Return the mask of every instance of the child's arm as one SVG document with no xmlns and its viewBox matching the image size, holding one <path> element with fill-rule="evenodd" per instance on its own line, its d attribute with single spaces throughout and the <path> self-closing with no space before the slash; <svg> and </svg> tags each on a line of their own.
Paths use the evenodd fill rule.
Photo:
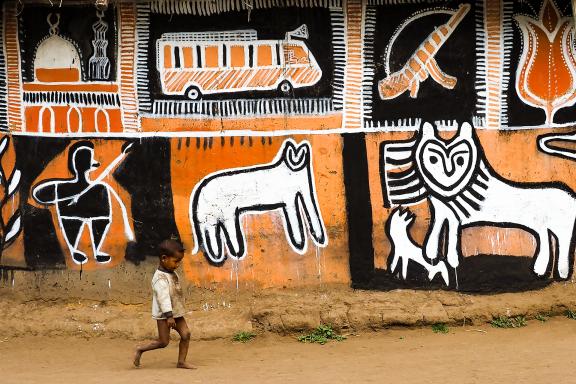
<svg viewBox="0 0 576 384">
<path fill-rule="evenodd" d="M 170 290 L 169 283 L 166 278 L 159 278 L 155 283 L 153 287 L 154 293 L 156 296 L 158 304 L 162 313 L 163 317 L 167 319 L 169 326 L 174 326 L 175 322 L 173 318 L 172 309 L 172 305 L 170 295 Z"/>
</svg>

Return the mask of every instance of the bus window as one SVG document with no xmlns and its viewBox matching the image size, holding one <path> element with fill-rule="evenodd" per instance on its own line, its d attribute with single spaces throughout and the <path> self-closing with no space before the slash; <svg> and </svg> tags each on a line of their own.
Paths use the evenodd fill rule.
<svg viewBox="0 0 576 384">
<path fill-rule="evenodd" d="M 249 61 L 248 66 L 252 68 L 254 65 L 254 47 L 253 45 L 249 45 L 248 48 L 248 59 Z"/>
<path fill-rule="evenodd" d="M 228 66 L 228 62 L 227 47 L 226 45 L 222 45 L 221 47 L 222 53 L 222 67 L 226 67 Z"/>
<path fill-rule="evenodd" d="M 280 65 L 282 64 L 281 60 L 280 51 L 280 44 L 276 42 L 275 47 L 276 61 L 276 65 Z"/>
<path fill-rule="evenodd" d="M 172 59 L 171 46 L 169 45 L 165 45 L 164 48 L 164 68 L 172 68 Z"/>
<path fill-rule="evenodd" d="M 259 45 L 258 48 L 257 60 L 257 64 L 259 67 L 262 66 L 268 66 L 272 65 L 272 47 L 269 45 Z"/>
<path fill-rule="evenodd" d="M 218 53 L 218 46 L 206 46 L 205 49 L 205 66 L 211 68 L 217 67 L 219 66 Z"/>
<path fill-rule="evenodd" d="M 181 67 L 180 54 L 180 49 L 178 46 L 174 46 L 174 66 L 175 68 L 179 68 Z"/>
<path fill-rule="evenodd" d="M 310 64 L 308 53 L 301 46 L 295 45 L 284 45 L 284 59 L 286 64 Z"/>
<path fill-rule="evenodd" d="M 197 68 L 201 68 L 203 67 L 201 51 L 201 46 L 196 46 L 196 66 Z"/>
<path fill-rule="evenodd" d="M 187 68 L 192 68 L 193 66 L 193 57 L 192 48 L 190 47 L 184 47 L 182 48 L 182 52 L 184 67 Z"/>
<path fill-rule="evenodd" d="M 230 63 L 231 67 L 244 67 L 245 65 L 245 51 L 244 46 L 231 46 L 230 49 Z"/>
</svg>

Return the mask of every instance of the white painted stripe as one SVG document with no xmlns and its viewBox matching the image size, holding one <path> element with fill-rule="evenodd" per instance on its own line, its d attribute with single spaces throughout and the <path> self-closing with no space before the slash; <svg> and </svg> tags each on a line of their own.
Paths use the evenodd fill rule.
<svg viewBox="0 0 576 384">
<path fill-rule="evenodd" d="M 364 76 L 362 81 L 363 95 L 363 99 L 365 107 L 364 114 L 365 120 L 371 120 L 373 107 L 372 90 L 373 82 L 375 81 L 374 76 L 375 71 L 374 48 L 374 36 L 376 21 L 376 8 L 368 6 L 365 11 L 364 34 L 363 32 L 364 39 L 363 43 L 364 47 Z"/>
<path fill-rule="evenodd" d="M 330 13 L 332 29 L 333 43 L 333 57 L 334 65 L 333 88 L 333 96 L 334 108 L 337 110 L 342 110 L 343 106 L 344 83 L 346 60 L 346 46 L 345 37 L 346 37 L 344 16 L 342 8 L 331 8 Z"/>
<path fill-rule="evenodd" d="M 503 18 L 502 23 L 503 27 L 503 31 L 502 35 L 504 39 L 504 49 L 501 57 L 503 60 L 503 65 L 501 79 L 501 85 L 500 103 L 501 107 L 500 116 L 500 122 L 502 126 L 506 127 L 508 123 L 507 93 L 510 79 L 510 75 L 508 71 L 504 71 L 503 68 L 509 67 L 512 48 L 513 36 L 513 27 L 512 29 L 513 18 L 512 18 L 514 2 L 508 1 L 503 3 Z"/>
<path fill-rule="evenodd" d="M 151 109 L 151 100 L 149 88 L 148 59 L 149 28 L 150 26 L 150 4 L 138 2 L 136 5 L 136 34 L 137 38 L 136 53 L 136 77 L 139 112 L 149 112 Z"/>
<path fill-rule="evenodd" d="M 176 14 L 188 14 L 204 16 L 226 12 L 261 8 L 284 7 L 312 7 L 335 8 L 342 7 L 342 0 L 281 0 L 283 1 L 269 0 L 235 1 L 227 0 L 153 0 L 151 3 L 151 9 L 153 13 Z"/>
<path fill-rule="evenodd" d="M 0 7 L 0 82 L 6 86 L 0 87 L 0 131 L 9 131 L 8 125 L 7 100 L 7 78 L 6 57 L 4 41 L 5 41 L 4 32 L 4 10 L 5 2 Z"/>
<path fill-rule="evenodd" d="M 484 54 L 485 49 L 484 45 L 487 37 L 484 25 L 484 13 L 483 0 L 478 0 L 474 3 L 476 7 L 475 12 L 475 17 L 476 25 L 475 29 L 476 35 L 476 77 L 475 86 L 477 98 L 476 109 L 476 114 L 481 117 L 486 117 L 486 92 L 482 92 L 487 88 L 486 69 L 487 61 L 485 53 Z"/>
</svg>

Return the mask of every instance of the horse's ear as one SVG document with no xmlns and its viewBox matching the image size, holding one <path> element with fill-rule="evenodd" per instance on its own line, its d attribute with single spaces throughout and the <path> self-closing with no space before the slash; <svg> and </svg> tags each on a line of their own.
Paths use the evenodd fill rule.
<svg viewBox="0 0 576 384">
<path fill-rule="evenodd" d="M 288 139 L 283 142 L 283 143 L 281 151 L 281 158 L 284 160 L 286 160 L 290 151 L 294 151 L 296 148 L 293 141 L 294 140 Z"/>
<path fill-rule="evenodd" d="M 468 138 L 472 138 L 473 130 L 473 129 L 472 125 L 468 122 L 465 122 L 460 126 L 459 131 L 459 136 L 462 137 Z"/>
<path fill-rule="evenodd" d="M 436 131 L 433 125 L 428 122 L 424 122 L 421 129 L 421 136 L 424 138 L 434 137 L 436 132 Z"/>
<path fill-rule="evenodd" d="M 310 154 L 310 148 L 309 143 L 305 142 L 297 146 L 292 144 L 286 151 L 284 159 L 289 168 L 295 171 L 299 170 L 306 166 L 309 162 Z"/>
</svg>

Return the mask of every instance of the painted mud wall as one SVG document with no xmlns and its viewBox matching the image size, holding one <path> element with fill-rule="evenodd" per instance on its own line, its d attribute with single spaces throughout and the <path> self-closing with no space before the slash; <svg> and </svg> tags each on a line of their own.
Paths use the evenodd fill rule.
<svg viewBox="0 0 576 384">
<path fill-rule="evenodd" d="M 194 285 L 227 288 L 303 287 L 331 283 L 381 290 L 404 288 L 494 292 L 534 289 L 573 276 L 576 187 L 573 176 L 576 81 L 575 25 L 569 1 L 390 1 L 386 0 L 258 1 L 153 0 L 112 2 L 102 11 L 89 2 L 8 1 L 3 3 L 0 58 L 1 271 L 38 271 L 58 270 L 101 273 L 130 265 L 148 269 L 155 259 L 154 245 L 166 238 L 181 238 L 188 252 L 183 267 L 185 278 Z"/>
</svg>

